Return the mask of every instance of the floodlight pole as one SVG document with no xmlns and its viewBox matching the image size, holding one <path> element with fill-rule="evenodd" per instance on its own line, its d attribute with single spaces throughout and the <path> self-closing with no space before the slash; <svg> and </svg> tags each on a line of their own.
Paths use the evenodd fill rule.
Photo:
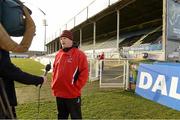
<svg viewBox="0 0 180 120">
<path fill-rule="evenodd" d="M 47 51 L 46 46 L 46 29 L 47 23 L 46 18 L 46 14 L 42 9 L 38 8 L 40 12 L 44 15 L 43 23 L 44 29 L 44 51 L 46 52 Z"/>
</svg>

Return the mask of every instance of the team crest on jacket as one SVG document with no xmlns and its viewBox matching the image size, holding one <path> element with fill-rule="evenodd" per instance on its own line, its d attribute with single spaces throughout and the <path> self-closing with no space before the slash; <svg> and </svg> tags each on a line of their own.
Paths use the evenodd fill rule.
<svg viewBox="0 0 180 120">
<path fill-rule="evenodd" d="M 72 57 L 70 55 L 67 60 L 68 63 L 72 63 Z"/>
</svg>

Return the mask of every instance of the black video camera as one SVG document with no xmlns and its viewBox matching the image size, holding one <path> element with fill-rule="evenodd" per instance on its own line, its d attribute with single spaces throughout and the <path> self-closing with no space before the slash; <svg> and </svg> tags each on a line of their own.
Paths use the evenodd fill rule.
<svg viewBox="0 0 180 120">
<path fill-rule="evenodd" d="M 18 37 L 23 36 L 23 35 L 25 31 L 25 20 L 23 8 L 24 5 L 18 0 L 0 0 L 0 19 L 1 23 L 7 32 L 10 36 Z M 30 14 L 32 13 L 30 9 L 28 9 Z"/>
</svg>

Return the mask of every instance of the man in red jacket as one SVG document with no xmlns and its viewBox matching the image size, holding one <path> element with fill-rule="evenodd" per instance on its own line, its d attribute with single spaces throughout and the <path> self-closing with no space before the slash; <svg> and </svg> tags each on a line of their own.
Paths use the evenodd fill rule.
<svg viewBox="0 0 180 120">
<path fill-rule="evenodd" d="M 104 68 L 104 58 L 105 60 L 104 52 L 102 52 L 99 56 L 98 54 L 98 59 L 99 61 L 102 60 L 102 69 L 101 69 L 103 72 Z"/>
<path fill-rule="evenodd" d="M 88 64 L 86 55 L 76 47 L 73 44 L 73 35 L 71 31 L 65 30 L 64 30 L 60 36 L 60 42 L 62 47 L 57 54 L 53 65 L 53 76 L 51 85 L 53 94 L 56 98 L 58 113 L 58 119 L 68 119 L 69 113 L 72 119 L 82 119 L 81 108 L 81 90 L 85 84 L 88 78 Z"/>
</svg>

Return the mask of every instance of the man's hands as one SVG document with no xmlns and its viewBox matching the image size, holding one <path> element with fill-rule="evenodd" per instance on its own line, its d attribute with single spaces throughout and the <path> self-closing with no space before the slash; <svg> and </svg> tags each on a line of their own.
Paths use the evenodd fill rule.
<svg viewBox="0 0 180 120">
<path fill-rule="evenodd" d="M 44 81 L 43 80 L 43 84 L 46 84 L 47 82 L 47 76 L 42 76 Z"/>
<path fill-rule="evenodd" d="M 40 84 L 36 86 L 39 86 L 40 89 L 44 83 L 45 85 L 47 82 L 47 76 L 40 76 L 43 78 L 43 82 Z"/>
</svg>

